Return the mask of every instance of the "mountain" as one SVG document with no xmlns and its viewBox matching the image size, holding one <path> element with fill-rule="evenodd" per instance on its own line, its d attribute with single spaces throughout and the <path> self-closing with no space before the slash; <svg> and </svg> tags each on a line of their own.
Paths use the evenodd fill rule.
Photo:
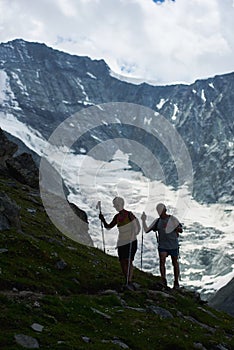
<svg viewBox="0 0 234 350">
<path fill-rule="evenodd" d="M 152 86 L 145 84 L 135 85 L 121 81 L 111 76 L 109 68 L 103 60 L 92 60 L 87 57 L 73 56 L 50 48 L 43 44 L 31 43 L 20 40 L 0 44 L 1 109 L 3 121 L 9 113 L 19 121 L 39 132 L 46 140 L 60 123 L 70 116 L 84 108 L 94 105 L 113 102 L 133 103 L 147 107 L 161 114 L 175 127 L 185 143 L 192 161 L 194 180 L 194 187 L 193 194 L 196 199 L 208 203 L 221 202 L 232 203 L 233 195 L 233 184 L 232 179 L 233 163 L 234 73 L 218 76 L 204 80 L 199 80 L 190 85 Z M 173 162 L 158 141 L 143 139 L 144 145 L 150 149 L 159 158 L 165 174 L 165 182 L 169 185 L 178 186 Z M 145 135 L 134 135 L 135 130 L 129 130 L 124 124 L 117 130 L 103 128 L 98 133 L 99 140 L 104 140 L 115 137 L 132 137 L 141 142 Z M 151 130 L 158 127 L 157 116 L 146 125 L 143 117 L 140 124 L 144 130 Z M 98 141 L 93 138 L 85 141 L 77 147 L 76 152 L 84 145 L 92 147 Z M 126 113 L 126 125 L 129 118 Z M 155 175 L 151 174 L 153 180 Z"/>
<path fill-rule="evenodd" d="M 163 198 L 171 211 L 176 205 L 182 208 L 179 217 L 184 223 L 185 229 L 181 239 L 181 275 L 184 285 L 195 289 L 202 293 L 206 298 L 233 277 L 233 155 L 234 73 L 197 81 L 190 85 L 152 86 L 144 83 L 138 85 L 125 82 L 115 78 L 104 60 L 92 60 L 87 57 L 74 56 L 50 48 L 43 44 L 31 43 L 20 39 L 0 44 L 0 121 L 2 129 L 9 134 L 23 152 L 28 149 L 38 165 L 40 157 L 46 158 L 48 154 L 48 138 L 51 138 L 54 171 L 52 177 L 47 167 L 44 179 L 51 187 L 52 197 L 46 209 L 54 207 L 49 218 L 56 216 L 55 223 L 65 235 L 78 226 L 72 221 L 74 216 L 70 210 L 66 220 L 67 207 L 66 198 L 88 215 L 89 233 L 95 246 L 102 247 L 100 224 L 95 207 L 98 199 L 102 200 L 104 213 L 109 220 L 113 214 L 110 207 L 113 196 L 119 193 L 128 199 L 130 209 L 139 216 L 147 208 L 148 220 L 154 220 L 156 203 Z M 158 265 L 154 235 L 144 237 L 144 270 L 156 274 Z M 108 254 L 115 255 L 115 232 L 109 232 L 105 235 Z M 136 265 L 140 263 L 140 251 L 137 252 Z M 168 275 L 172 279 L 172 268 L 168 266 Z M 63 184 L 67 189 L 65 196 L 57 192 L 65 190 Z M 62 172 L 63 186 L 60 178 Z"/>
<path fill-rule="evenodd" d="M 198 349 L 232 349 L 234 345 L 233 337 L 234 319 L 226 313 L 215 310 L 202 301 L 198 293 L 182 288 L 178 291 L 163 287 L 158 277 L 135 268 L 134 273 L 135 292 L 122 288 L 124 282 L 117 257 L 113 257 L 94 247 L 78 243 L 62 234 L 52 223 L 47 215 L 40 197 L 38 186 L 31 187 L 30 175 L 36 164 L 28 154 L 28 168 L 26 173 L 25 163 L 18 167 L 18 173 L 12 172 L 8 165 L 17 150 L 17 146 L 0 131 L 0 232 L 0 253 L 1 257 L 0 278 L 0 320 L 1 326 L 0 341 L 2 350 L 27 348 L 54 349 L 130 349 L 134 350 L 163 349 L 179 349 L 183 350 Z"/>
</svg>

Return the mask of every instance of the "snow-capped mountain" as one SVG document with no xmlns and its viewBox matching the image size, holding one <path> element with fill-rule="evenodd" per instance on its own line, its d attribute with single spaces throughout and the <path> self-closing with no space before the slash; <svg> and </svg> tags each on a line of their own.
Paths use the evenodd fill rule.
<svg viewBox="0 0 234 350">
<path fill-rule="evenodd" d="M 115 78 L 104 61 L 94 61 L 86 57 L 74 56 L 48 48 L 46 45 L 26 42 L 21 40 L 0 44 L 0 126 L 40 156 L 46 156 L 48 139 L 59 126 L 63 125 L 60 147 L 56 148 L 56 159 L 52 159 L 55 167 L 60 170 L 63 163 L 63 177 L 70 190 L 70 198 L 88 213 L 90 224 L 90 233 L 97 246 L 101 246 L 100 224 L 95 206 L 97 200 L 101 200 L 108 220 L 115 213 L 111 207 L 112 198 L 118 193 L 126 198 L 127 206 L 139 216 L 144 209 L 149 214 L 148 221 L 153 220 L 155 214 L 155 204 L 163 198 L 172 212 L 180 190 L 180 198 L 186 197 L 187 212 L 185 216 L 179 211 L 175 213 L 185 225 L 185 233 L 181 239 L 181 276 L 184 284 L 195 288 L 208 294 L 219 288 L 232 278 L 234 269 L 233 216 L 233 163 L 234 73 L 198 81 L 190 85 L 152 86 L 145 84 L 135 85 Z M 159 273 L 154 235 L 144 236 L 144 269 L 154 273 Z M 106 234 L 106 242 L 109 253 L 115 254 L 116 231 L 111 231 Z M 190 164 L 190 183 L 177 171 L 188 163 Z M 64 138 L 64 134 L 74 137 L 72 144 Z M 140 261 L 140 248 L 136 260 L 136 266 Z M 192 161 L 184 164 L 186 156 Z M 185 151 L 185 159 L 179 156 Z M 67 157 L 64 163 L 64 151 Z M 171 275 L 171 266 L 167 267 Z"/>
</svg>

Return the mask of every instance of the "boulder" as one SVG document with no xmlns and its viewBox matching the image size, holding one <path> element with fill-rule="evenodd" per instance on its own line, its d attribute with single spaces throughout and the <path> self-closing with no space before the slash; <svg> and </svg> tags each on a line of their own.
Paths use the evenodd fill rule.
<svg viewBox="0 0 234 350">
<path fill-rule="evenodd" d="M 31 154 L 26 153 L 22 153 L 22 154 L 16 157 L 11 158 L 6 161 L 6 165 L 8 169 L 10 175 L 17 180 L 22 183 L 28 185 L 33 188 L 39 188 L 39 170 L 36 165 L 33 159 Z"/>
<path fill-rule="evenodd" d="M 216 292 L 214 296 L 210 298 L 208 302 L 209 306 L 210 306 L 218 310 L 223 311 L 231 315 L 232 316 L 234 316 L 234 278 L 232 278 L 228 283 Z"/>
<path fill-rule="evenodd" d="M 21 225 L 20 224 L 20 209 L 17 205 L 14 200 L 13 200 L 4 192 L 0 192 L 0 231 L 3 230 L 7 230 L 13 227 L 20 229 Z"/>
</svg>

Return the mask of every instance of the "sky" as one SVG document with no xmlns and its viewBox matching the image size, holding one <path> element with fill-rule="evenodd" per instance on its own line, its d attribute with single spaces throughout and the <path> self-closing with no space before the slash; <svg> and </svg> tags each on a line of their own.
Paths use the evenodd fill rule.
<svg viewBox="0 0 234 350">
<path fill-rule="evenodd" d="M 157 85 L 162 85 L 176 83 L 191 83 L 198 79 L 206 78 L 234 71 L 234 0 L 109 0 L 42 0 L 38 1 L 24 0 L 0 0 L 0 42 L 5 42 L 17 38 L 44 43 L 51 47 L 73 54 L 84 56 L 88 56 L 93 59 L 104 59 L 114 73 L 133 78 L 135 82 L 145 81 Z"/>
</svg>

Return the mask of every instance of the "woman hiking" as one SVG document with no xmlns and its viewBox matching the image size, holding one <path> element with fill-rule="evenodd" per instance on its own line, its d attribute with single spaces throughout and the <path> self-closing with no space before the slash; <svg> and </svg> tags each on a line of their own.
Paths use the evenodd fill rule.
<svg viewBox="0 0 234 350">
<path fill-rule="evenodd" d="M 106 229 L 110 229 L 117 226 L 119 233 L 118 237 L 117 244 L 118 255 L 123 275 L 125 276 L 126 280 L 126 287 L 129 289 L 135 289 L 132 283 L 133 271 L 133 262 L 137 249 L 137 240 L 136 236 L 140 231 L 140 225 L 138 220 L 133 213 L 124 209 L 124 199 L 120 197 L 115 197 L 113 200 L 113 207 L 119 212 L 113 218 L 111 222 L 108 224 L 105 219 L 102 213 L 99 214 L 99 218 L 103 224 Z"/>
</svg>

